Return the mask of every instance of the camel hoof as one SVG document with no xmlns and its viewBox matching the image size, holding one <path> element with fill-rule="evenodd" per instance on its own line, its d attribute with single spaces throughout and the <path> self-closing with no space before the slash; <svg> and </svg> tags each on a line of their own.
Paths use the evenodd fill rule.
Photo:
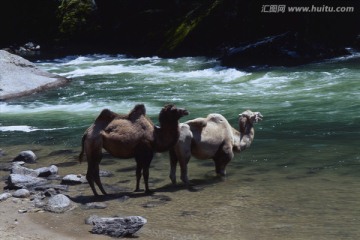
<svg viewBox="0 0 360 240">
<path fill-rule="evenodd" d="M 148 189 L 145 191 L 146 196 L 147 195 L 151 195 L 154 194 L 154 191 L 152 191 Z"/>
<path fill-rule="evenodd" d="M 144 191 L 139 188 L 137 188 L 133 191 L 136 192 L 142 192 Z"/>
</svg>

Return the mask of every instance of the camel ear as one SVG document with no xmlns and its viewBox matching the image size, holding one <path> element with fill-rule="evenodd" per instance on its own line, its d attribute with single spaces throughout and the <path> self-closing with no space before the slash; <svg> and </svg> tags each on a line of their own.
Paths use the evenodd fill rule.
<svg viewBox="0 0 360 240">
<path fill-rule="evenodd" d="M 164 109 L 168 110 L 168 109 L 172 110 L 174 106 L 175 108 L 175 105 L 173 104 L 166 104 L 164 107 Z"/>
</svg>

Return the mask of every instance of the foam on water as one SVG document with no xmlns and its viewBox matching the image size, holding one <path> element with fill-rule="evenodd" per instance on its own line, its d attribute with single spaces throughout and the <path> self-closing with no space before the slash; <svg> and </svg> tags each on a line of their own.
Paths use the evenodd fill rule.
<svg viewBox="0 0 360 240">
<path fill-rule="evenodd" d="M 58 130 L 67 129 L 70 127 L 54 128 L 44 128 L 46 129 L 36 128 L 37 127 L 23 125 L 19 126 L 1 126 L 0 124 L 0 132 L 17 132 L 15 131 L 22 132 L 26 132 L 26 133 L 38 131 L 53 131 Z"/>
</svg>

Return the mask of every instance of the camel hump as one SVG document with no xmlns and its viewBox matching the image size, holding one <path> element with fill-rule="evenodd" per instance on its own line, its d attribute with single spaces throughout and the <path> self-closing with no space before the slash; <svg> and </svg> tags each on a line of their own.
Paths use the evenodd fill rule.
<svg viewBox="0 0 360 240">
<path fill-rule="evenodd" d="M 190 126 L 199 128 L 203 128 L 206 127 L 207 123 L 206 119 L 204 118 L 195 118 L 197 119 L 190 120 L 186 122 L 184 122 Z"/>
<path fill-rule="evenodd" d="M 117 113 L 110 111 L 112 110 L 107 109 L 103 109 L 100 114 L 97 118 L 96 120 L 107 121 L 108 121 L 108 122 L 113 120 L 114 119 L 119 116 Z"/>
<path fill-rule="evenodd" d="M 227 123 L 227 121 L 224 116 L 223 116 L 220 114 L 212 113 L 214 114 L 209 114 L 207 117 L 208 121 L 210 121 L 216 123 L 223 123 L 221 124 Z"/>
<path fill-rule="evenodd" d="M 130 120 L 138 119 L 141 116 L 145 116 L 146 114 L 146 110 L 144 104 L 138 104 L 129 112 L 128 116 Z"/>
</svg>

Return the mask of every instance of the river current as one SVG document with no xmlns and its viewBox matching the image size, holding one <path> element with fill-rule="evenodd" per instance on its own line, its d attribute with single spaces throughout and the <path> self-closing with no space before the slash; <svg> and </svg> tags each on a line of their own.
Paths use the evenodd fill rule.
<svg viewBox="0 0 360 240">
<path fill-rule="evenodd" d="M 248 109 L 261 112 L 265 119 L 255 125 L 255 138 L 250 148 L 235 157 L 227 167 L 228 177 L 223 181 L 216 180 L 212 161 L 191 159 L 189 166 L 189 178 L 194 183 L 196 191 L 189 191 L 180 184 L 174 187 L 170 185 L 168 153 L 157 154 L 153 161 L 150 176 L 151 188 L 156 192 L 154 196 L 132 197 L 125 201 L 109 200 L 107 210 L 92 210 L 98 214 L 142 215 L 148 219 L 148 223 L 139 235 L 145 239 L 360 239 L 360 152 L 359 147 L 360 125 L 360 58 L 359 54 L 296 67 L 284 68 L 267 68 L 244 71 L 222 67 L 216 59 L 190 57 L 173 59 L 164 59 L 156 57 L 133 58 L 122 55 L 100 55 L 70 56 L 66 58 L 35 62 L 42 69 L 70 78 L 71 82 L 67 86 L 27 97 L 0 103 L 0 147 L 5 154 L 0 161 L 5 162 L 15 157 L 20 151 L 30 149 L 38 155 L 38 166 L 59 165 L 61 176 L 67 173 L 86 174 L 86 163 L 78 164 L 76 160 L 83 132 L 94 120 L 104 107 L 120 113 L 127 113 L 136 103 L 144 103 L 150 118 L 156 123 L 159 111 L 167 102 L 188 109 L 191 114 L 180 120 L 203 117 L 210 113 L 221 113 L 236 129 L 238 114 Z M 113 172 L 113 177 L 103 179 L 104 185 L 114 191 L 130 193 L 135 186 L 134 160 L 120 160 L 107 156 L 102 161 L 101 168 Z M 91 194 L 88 184 L 68 193 L 80 199 Z M 83 221 L 81 210 L 70 216 L 75 221 Z"/>
</svg>

